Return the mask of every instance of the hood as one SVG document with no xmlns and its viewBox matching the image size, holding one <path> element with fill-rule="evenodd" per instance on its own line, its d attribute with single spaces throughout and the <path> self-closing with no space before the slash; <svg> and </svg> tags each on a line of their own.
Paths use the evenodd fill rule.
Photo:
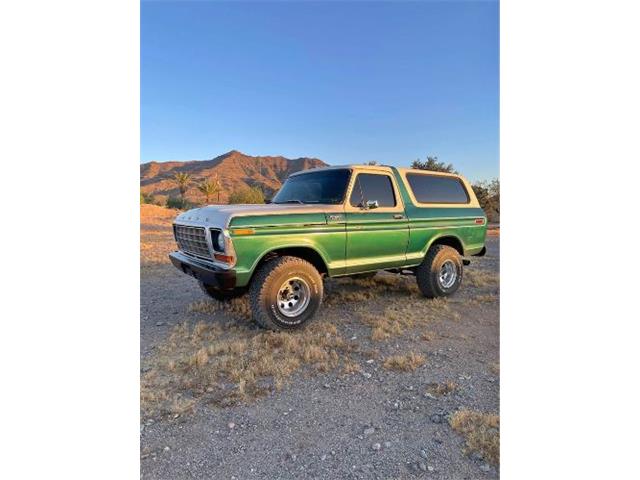
<svg viewBox="0 0 640 480">
<path fill-rule="evenodd" d="M 222 228 L 228 228 L 231 219 L 235 217 L 244 216 L 260 216 L 281 215 L 334 212 L 343 212 L 343 205 L 311 204 L 234 204 L 232 205 L 214 205 L 206 206 L 186 211 L 178 216 L 175 221 L 182 224 L 205 226 L 214 226 Z"/>
</svg>

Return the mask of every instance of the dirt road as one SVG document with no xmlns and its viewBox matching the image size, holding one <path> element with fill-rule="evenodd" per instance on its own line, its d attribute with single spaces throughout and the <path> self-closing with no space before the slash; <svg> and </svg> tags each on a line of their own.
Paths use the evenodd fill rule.
<svg viewBox="0 0 640 480">
<path fill-rule="evenodd" d="M 473 447 L 475 440 L 452 428 L 451 419 L 455 412 L 467 410 L 491 414 L 499 414 L 499 238 L 495 236 L 488 239 L 488 254 L 466 267 L 462 289 L 446 302 L 434 306 L 416 292 L 413 279 L 384 274 L 372 282 L 328 281 L 326 307 L 316 322 L 321 328 L 338 327 L 325 334 L 341 340 L 327 362 L 305 365 L 308 349 L 282 385 L 225 406 L 204 401 L 206 390 L 190 387 L 191 408 L 161 413 L 143 412 L 141 427 L 141 477 L 157 479 L 182 478 L 266 479 L 313 478 L 337 479 L 354 478 L 497 478 L 499 461 Z M 158 366 L 175 352 L 178 325 L 215 327 L 216 336 L 226 335 L 226 343 L 237 335 L 247 346 L 259 339 L 274 339 L 253 328 L 240 311 L 220 311 L 203 296 L 195 282 L 164 262 L 161 253 L 141 266 L 141 375 L 149 398 L 156 399 L 154 388 L 166 390 L 168 370 Z M 143 242 L 163 242 L 161 249 L 171 248 L 170 234 L 159 224 L 143 230 Z M 239 349 L 235 361 L 243 362 L 251 352 Z M 416 364 L 407 365 L 401 362 L 409 351 Z M 178 363 L 191 342 L 180 344 Z M 205 361 L 201 369 L 211 368 L 213 359 Z M 325 344 L 312 346 L 321 354 Z"/>
</svg>

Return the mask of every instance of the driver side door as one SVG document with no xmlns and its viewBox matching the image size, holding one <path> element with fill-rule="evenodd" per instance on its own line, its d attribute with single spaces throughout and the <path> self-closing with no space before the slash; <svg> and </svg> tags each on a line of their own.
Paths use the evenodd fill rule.
<svg viewBox="0 0 640 480">
<path fill-rule="evenodd" d="M 408 224 L 401 198 L 393 177 L 385 172 L 357 172 L 345 208 L 347 240 L 346 245 L 346 273 L 354 273 L 400 266 L 406 263 L 406 252 L 409 236 Z"/>
</svg>

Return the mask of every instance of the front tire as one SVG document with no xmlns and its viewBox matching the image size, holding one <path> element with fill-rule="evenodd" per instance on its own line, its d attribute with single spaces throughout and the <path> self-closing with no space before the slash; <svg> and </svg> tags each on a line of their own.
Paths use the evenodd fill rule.
<svg viewBox="0 0 640 480">
<path fill-rule="evenodd" d="M 457 291 L 462 281 L 463 273 L 463 264 L 460 255 L 454 248 L 444 245 L 436 245 L 431 248 L 420 265 L 416 270 L 416 277 L 418 286 L 422 294 L 428 298 L 432 298 L 452 295 Z"/>
<path fill-rule="evenodd" d="M 255 322 L 262 327 L 271 330 L 288 330 L 301 328 L 312 320 L 322 304 L 323 294 L 323 284 L 321 276 L 312 264 L 300 258 L 288 256 L 273 258 L 260 266 L 253 279 L 249 290 L 252 315 Z"/>
</svg>

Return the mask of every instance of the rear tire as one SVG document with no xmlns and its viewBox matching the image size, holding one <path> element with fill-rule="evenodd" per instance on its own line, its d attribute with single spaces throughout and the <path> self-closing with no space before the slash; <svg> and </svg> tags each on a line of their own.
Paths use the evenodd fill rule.
<svg viewBox="0 0 640 480">
<path fill-rule="evenodd" d="M 452 295 L 457 291 L 462 281 L 463 275 L 463 265 L 462 260 L 458 252 L 454 248 L 444 245 L 435 245 L 429 250 L 422 263 L 416 268 L 416 277 L 418 286 L 422 294 L 428 298 L 432 298 Z"/>
<path fill-rule="evenodd" d="M 312 264 L 300 258 L 289 256 L 283 256 L 269 260 L 259 267 L 252 281 L 249 289 L 251 310 L 254 321 L 263 328 L 274 330 L 289 330 L 301 328 L 312 320 L 322 304 L 323 294 L 323 286 L 322 277 Z"/>
<path fill-rule="evenodd" d="M 212 286 L 199 281 L 198 283 L 201 289 L 205 294 L 214 299 L 218 301 L 224 302 L 241 296 L 246 293 L 246 289 L 237 288 L 232 290 L 221 290 L 217 289 Z"/>
</svg>

